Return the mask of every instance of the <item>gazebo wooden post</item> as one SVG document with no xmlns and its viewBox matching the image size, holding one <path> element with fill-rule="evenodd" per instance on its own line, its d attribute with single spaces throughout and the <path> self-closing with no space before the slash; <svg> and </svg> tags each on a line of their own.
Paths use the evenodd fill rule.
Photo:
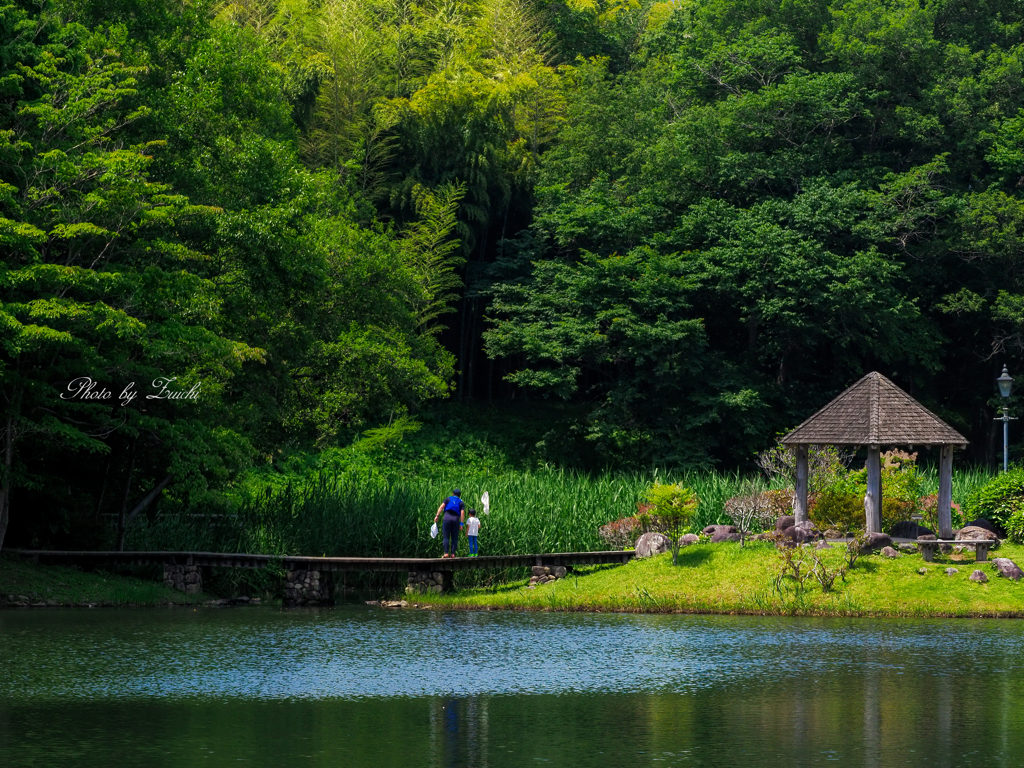
<svg viewBox="0 0 1024 768">
<path fill-rule="evenodd" d="M 809 520 L 808 507 L 808 445 L 798 443 L 795 447 L 796 459 L 796 478 L 794 502 L 793 506 L 795 522 L 799 523 Z"/>
<path fill-rule="evenodd" d="M 866 467 L 867 471 L 867 490 L 864 502 L 867 532 L 881 532 L 881 517 L 882 499 L 881 476 L 880 445 L 870 445 L 868 449 L 868 455 Z"/>
<path fill-rule="evenodd" d="M 939 485 L 937 503 L 938 533 L 940 539 L 953 539 L 951 516 L 952 466 L 954 445 L 945 444 L 941 446 L 939 472 Z"/>
</svg>

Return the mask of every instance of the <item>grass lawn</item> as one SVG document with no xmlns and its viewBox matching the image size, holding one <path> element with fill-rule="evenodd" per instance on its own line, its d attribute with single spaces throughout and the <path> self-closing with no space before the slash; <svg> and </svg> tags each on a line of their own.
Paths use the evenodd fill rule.
<svg viewBox="0 0 1024 768">
<path fill-rule="evenodd" d="M 781 594 L 774 584 L 782 568 L 782 558 L 771 543 L 750 541 L 743 549 L 738 543 L 698 544 L 680 550 L 678 566 L 673 568 L 669 554 L 616 566 L 581 567 L 565 578 L 529 589 L 525 580 L 491 587 L 470 588 L 443 595 L 425 595 L 408 598 L 422 604 L 444 607 L 531 610 L 710 613 L 776 615 L 923 617 L 1024 617 L 1024 580 L 1015 582 L 999 577 L 990 562 L 996 557 L 1006 557 L 1024 565 L 1024 547 L 1007 543 L 989 554 L 989 561 L 977 565 L 971 549 L 962 554 L 936 555 L 934 562 L 925 563 L 919 553 L 906 553 L 892 560 L 877 554 L 861 556 L 843 580 L 838 578 L 828 593 L 811 577 L 800 590 L 791 580 L 783 580 Z M 844 551 L 836 547 L 822 552 L 827 566 L 837 567 L 844 562 Z M 990 581 L 980 585 L 967 579 L 976 568 L 982 570 Z M 960 571 L 952 576 L 943 573 L 950 566 Z"/>
<path fill-rule="evenodd" d="M 130 605 L 149 606 L 171 603 L 180 604 L 196 604 L 210 598 L 206 595 L 187 595 L 164 587 L 162 583 L 101 572 L 86 572 L 67 567 L 35 564 L 16 556 L 0 555 L 0 607 L 21 603 L 67 606 L 126 606 Z"/>
</svg>

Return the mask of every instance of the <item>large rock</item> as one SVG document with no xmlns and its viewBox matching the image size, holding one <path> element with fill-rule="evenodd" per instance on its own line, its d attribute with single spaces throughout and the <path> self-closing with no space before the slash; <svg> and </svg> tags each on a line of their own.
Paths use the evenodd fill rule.
<svg viewBox="0 0 1024 768">
<path fill-rule="evenodd" d="M 732 542 L 737 542 L 741 541 L 741 537 L 739 533 L 736 533 L 721 531 L 712 536 L 711 543 Z"/>
<path fill-rule="evenodd" d="M 792 527 L 804 531 L 807 535 L 809 540 L 816 540 L 822 538 L 822 534 L 813 521 L 807 520 L 796 524 Z"/>
<path fill-rule="evenodd" d="M 1024 576 L 1024 572 L 1011 560 L 1007 558 L 995 558 L 992 562 L 993 567 L 997 570 L 1000 577 L 1008 578 L 1018 582 Z"/>
<path fill-rule="evenodd" d="M 699 537 L 695 534 L 689 533 L 691 534 L 685 534 L 679 538 L 678 543 L 680 548 L 691 545 L 699 543 Z"/>
<path fill-rule="evenodd" d="M 668 537 L 660 533 L 652 532 L 641 535 L 637 541 L 635 547 L 635 558 L 646 558 L 662 554 L 669 551 L 671 543 Z"/>
<path fill-rule="evenodd" d="M 832 548 L 832 545 L 825 540 L 820 540 L 815 547 L 816 550 L 819 550 Z"/>
<path fill-rule="evenodd" d="M 988 540 L 994 543 L 993 549 L 998 548 L 999 538 L 997 534 L 983 527 L 971 525 L 956 531 L 954 538 L 960 541 L 981 541 Z"/>
<path fill-rule="evenodd" d="M 891 526 L 890 535 L 894 538 L 910 538 L 915 539 L 922 535 L 935 535 L 935 532 L 921 525 L 914 521 L 900 521 Z"/>
<path fill-rule="evenodd" d="M 972 572 L 969 578 L 970 581 L 978 583 L 987 583 L 988 581 L 987 575 L 980 570 L 976 570 Z"/>
<path fill-rule="evenodd" d="M 893 543 L 892 538 L 886 534 L 878 532 L 870 532 L 865 535 L 865 543 L 863 547 L 863 552 L 877 551 L 887 547 L 891 547 Z"/>
<path fill-rule="evenodd" d="M 799 544 L 805 543 L 811 541 L 816 540 L 818 537 L 816 532 L 809 531 L 805 528 L 794 525 L 782 531 L 782 536 L 787 539 Z"/>
<path fill-rule="evenodd" d="M 775 529 L 777 531 L 785 531 L 786 529 L 794 526 L 796 521 L 794 515 L 785 515 L 778 518 L 776 522 Z"/>
<path fill-rule="evenodd" d="M 900 556 L 899 552 L 890 546 L 882 547 L 880 554 L 890 559 L 894 559 Z"/>
<path fill-rule="evenodd" d="M 965 527 L 978 527 L 989 531 L 995 534 L 999 537 L 1005 536 L 1005 533 L 998 524 L 988 519 L 980 518 L 966 523 Z"/>
<path fill-rule="evenodd" d="M 703 533 L 711 537 L 711 543 L 717 543 L 727 541 L 740 541 L 740 536 L 736 527 L 732 525 L 709 525 L 703 529 Z"/>
</svg>

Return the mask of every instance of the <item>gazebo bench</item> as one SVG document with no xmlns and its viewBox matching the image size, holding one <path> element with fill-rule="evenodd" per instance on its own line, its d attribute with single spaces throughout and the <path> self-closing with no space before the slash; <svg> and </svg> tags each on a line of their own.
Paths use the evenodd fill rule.
<svg viewBox="0 0 1024 768">
<path fill-rule="evenodd" d="M 935 551 L 942 545 L 974 547 L 976 555 L 976 562 L 982 562 L 986 561 L 988 550 L 997 545 L 999 541 L 987 540 L 919 540 L 915 542 L 922 553 L 924 561 L 932 562 Z"/>
</svg>

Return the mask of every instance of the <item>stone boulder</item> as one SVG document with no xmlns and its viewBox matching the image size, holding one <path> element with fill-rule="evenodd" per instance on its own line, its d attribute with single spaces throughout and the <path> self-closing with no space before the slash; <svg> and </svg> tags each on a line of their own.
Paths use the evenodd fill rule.
<svg viewBox="0 0 1024 768">
<path fill-rule="evenodd" d="M 880 554 L 890 559 L 894 559 L 900 556 L 899 552 L 889 545 L 881 549 Z"/>
<path fill-rule="evenodd" d="M 710 537 L 720 532 L 731 533 L 738 533 L 738 529 L 733 525 L 718 524 L 706 526 L 701 533 Z"/>
<path fill-rule="evenodd" d="M 1007 578 L 1018 581 L 1024 576 L 1024 572 L 1011 560 L 1007 558 L 996 558 L 992 560 L 993 567 L 997 570 L 1000 577 Z"/>
<path fill-rule="evenodd" d="M 891 548 L 893 543 L 892 538 L 886 534 L 878 532 L 865 533 L 865 543 L 862 549 L 865 553 L 872 551 L 877 551 L 887 547 Z"/>
<path fill-rule="evenodd" d="M 815 547 L 816 550 L 819 550 L 832 548 L 832 545 L 827 542 L 829 541 L 824 540 L 820 540 Z"/>
<path fill-rule="evenodd" d="M 777 531 L 785 531 L 786 529 L 794 526 L 796 521 L 794 515 L 785 515 L 778 518 L 776 522 L 775 529 Z"/>
<path fill-rule="evenodd" d="M 922 534 L 915 538 L 920 541 L 936 541 L 938 537 L 934 534 Z"/>
<path fill-rule="evenodd" d="M 695 534 L 689 533 L 691 534 L 685 534 L 679 538 L 678 543 L 680 548 L 698 543 L 700 538 Z"/>
<path fill-rule="evenodd" d="M 709 525 L 703 529 L 703 533 L 711 537 L 711 543 L 717 543 L 725 541 L 740 541 L 740 536 L 737 528 L 732 525 Z"/>
<path fill-rule="evenodd" d="M 906 542 L 899 544 L 898 549 L 902 552 L 914 553 L 919 551 L 917 545 L 913 543 Z"/>
<path fill-rule="evenodd" d="M 565 578 L 568 569 L 564 566 L 533 566 L 531 569 L 531 577 L 529 583 L 529 588 L 536 588 L 536 586 L 545 584 L 558 579 Z"/>
<path fill-rule="evenodd" d="M 824 539 L 834 539 L 845 538 L 845 534 L 837 529 L 831 528 L 824 532 Z"/>
<path fill-rule="evenodd" d="M 742 539 L 738 532 L 720 531 L 711 536 L 711 543 L 732 542 L 738 542 Z"/>
<path fill-rule="evenodd" d="M 970 525 L 963 528 L 955 532 L 954 538 L 959 541 L 978 541 L 987 540 L 995 542 L 992 549 L 997 549 L 999 544 L 999 538 L 997 534 L 983 527 Z"/>
<path fill-rule="evenodd" d="M 782 531 L 783 537 L 796 543 L 801 544 L 818 539 L 817 531 L 808 531 L 806 528 L 794 525 Z"/>
<path fill-rule="evenodd" d="M 646 558 L 662 554 L 669 551 L 671 544 L 670 539 L 661 533 L 651 532 L 642 535 L 637 541 L 635 547 L 635 558 Z"/>
<path fill-rule="evenodd" d="M 966 523 L 965 527 L 978 527 L 989 531 L 997 535 L 997 537 L 1004 537 L 1005 533 L 998 524 L 988 519 L 980 518 Z"/>
<path fill-rule="evenodd" d="M 955 568 L 949 567 L 944 570 L 945 575 L 950 576 L 952 576 L 960 572 L 959 571 L 959 570 Z"/>
<path fill-rule="evenodd" d="M 910 538 L 915 539 L 922 535 L 935 535 L 935 532 L 921 525 L 914 521 L 900 521 L 891 526 L 890 535 L 894 538 Z"/>
<path fill-rule="evenodd" d="M 976 570 L 972 572 L 969 578 L 970 581 L 978 583 L 987 583 L 988 579 L 987 575 L 980 570 Z"/>
</svg>

